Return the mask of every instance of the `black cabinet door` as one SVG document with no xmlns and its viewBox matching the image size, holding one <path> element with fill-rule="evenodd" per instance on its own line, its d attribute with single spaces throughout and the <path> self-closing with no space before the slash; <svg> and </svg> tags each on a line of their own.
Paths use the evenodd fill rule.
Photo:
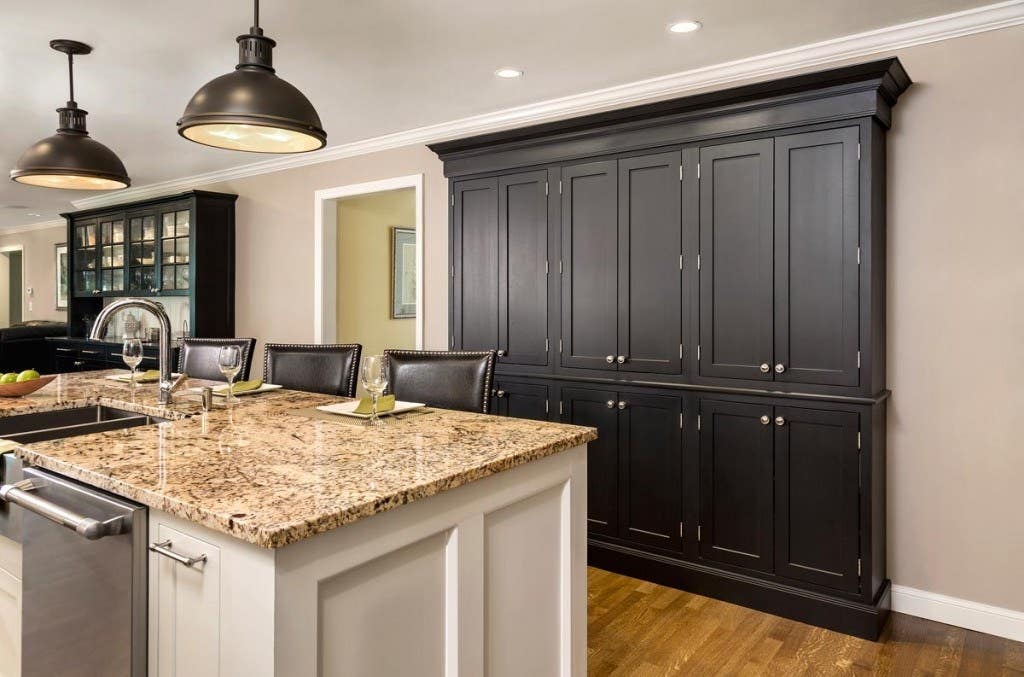
<svg viewBox="0 0 1024 677">
<path fill-rule="evenodd" d="M 499 349 L 505 352 L 497 358 L 500 364 L 548 365 L 548 309 L 547 300 L 548 220 L 547 171 L 534 171 L 499 177 L 498 182 L 498 273 L 499 286 L 498 307 Z"/>
<path fill-rule="evenodd" d="M 704 399 L 700 406 L 700 556 L 706 559 L 768 572 L 773 570 L 773 441 L 772 406 L 765 404 L 755 404 Z"/>
<path fill-rule="evenodd" d="M 562 169 L 562 347 L 561 362 L 562 366 L 616 370 L 615 356 L 617 352 L 617 279 L 616 270 L 618 249 L 616 171 L 616 161 L 610 160 L 569 166 Z"/>
<path fill-rule="evenodd" d="M 857 565 L 859 548 L 859 455 L 857 447 L 858 415 L 852 412 L 786 407 L 776 407 L 773 427 L 775 431 L 775 448 L 776 574 L 790 578 L 855 593 L 859 588 Z"/>
<path fill-rule="evenodd" d="M 94 219 L 75 220 L 71 230 L 71 240 L 69 254 L 74 272 L 71 283 L 73 295 L 77 297 L 91 297 L 97 295 L 100 291 L 100 285 L 99 258 L 97 249 L 99 234 L 98 220 Z"/>
<path fill-rule="evenodd" d="M 549 386 L 531 383 L 511 382 L 503 382 L 499 380 L 495 385 L 492 411 L 497 415 L 538 420 L 547 420 L 549 416 Z"/>
<path fill-rule="evenodd" d="M 771 138 L 702 148 L 700 152 L 700 374 L 704 376 L 772 380 L 772 225 L 773 215 L 772 202 L 773 142 Z"/>
<path fill-rule="evenodd" d="M 498 203 L 497 178 L 458 181 L 454 185 L 454 206 L 453 261 L 454 271 L 453 294 L 453 318 L 454 348 L 466 350 L 496 350 L 499 344 L 498 327 Z"/>
<path fill-rule="evenodd" d="M 619 535 L 623 538 L 666 549 L 681 550 L 680 524 L 682 520 L 681 429 L 681 401 L 679 397 L 619 393 L 619 468 L 620 484 L 619 507 L 620 524 Z"/>
<path fill-rule="evenodd" d="M 620 371 L 679 374 L 681 366 L 681 319 L 682 297 L 681 242 L 681 151 L 621 159 L 618 164 L 619 187 L 618 302 L 619 327 L 617 356 L 624 358 L 619 367 Z"/>
<path fill-rule="evenodd" d="M 778 137 L 775 146 L 775 381 L 836 385 L 857 385 L 859 381 L 857 358 L 859 325 L 858 192 L 857 127 L 853 127 Z"/>
<path fill-rule="evenodd" d="M 573 424 L 594 427 L 598 432 L 598 439 L 588 444 L 588 531 L 613 537 L 618 535 L 619 465 L 618 461 L 619 419 L 615 392 L 578 388 L 561 388 L 562 420 Z"/>
</svg>

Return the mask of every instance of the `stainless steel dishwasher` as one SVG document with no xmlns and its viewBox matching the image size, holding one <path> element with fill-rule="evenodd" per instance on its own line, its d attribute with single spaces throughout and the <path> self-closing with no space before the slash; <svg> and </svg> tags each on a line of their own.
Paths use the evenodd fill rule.
<svg viewBox="0 0 1024 677">
<path fill-rule="evenodd" d="M 0 486 L 0 497 L 14 506 L 20 506 L 23 555 L 22 632 L 22 677 L 143 677 L 147 670 L 147 556 L 146 552 L 147 508 L 44 470 L 30 467 L 23 469 L 24 480 Z"/>
</svg>

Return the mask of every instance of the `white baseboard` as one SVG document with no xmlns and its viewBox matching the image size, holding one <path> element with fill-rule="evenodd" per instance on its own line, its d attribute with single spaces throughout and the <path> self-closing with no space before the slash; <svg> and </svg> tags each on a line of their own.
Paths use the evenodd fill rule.
<svg viewBox="0 0 1024 677">
<path fill-rule="evenodd" d="M 898 612 L 1017 641 L 1024 642 L 1024 612 L 988 605 L 904 586 L 893 584 L 892 589 L 892 610 Z"/>
</svg>

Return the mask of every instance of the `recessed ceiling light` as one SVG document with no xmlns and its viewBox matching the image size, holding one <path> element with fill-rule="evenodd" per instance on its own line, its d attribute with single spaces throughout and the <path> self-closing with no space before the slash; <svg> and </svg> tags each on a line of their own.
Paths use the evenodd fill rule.
<svg viewBox="0 0 1024 677">
<path fill-rule="evenodd" d="M 34 217 L 39 217 L 42 215 L 39 213 L 35 213 L 31 212 L 26 214 L 29 216 Z"/>
<path fill-rule="evenodd" d="M 699 21 L 689 20 L 674 22 L 668 26 L 669 32 L 676 33 L 689 33 L 694 32 L 700 29 L 702 25 Z"/>
<path fill-rule="evenodd" d="M 508 67 L 504 67 L 495 71 L 495 75 L 501 78 L 508 79 L 518 78 L 524 75 L 524 70 Z"/>
</svg>

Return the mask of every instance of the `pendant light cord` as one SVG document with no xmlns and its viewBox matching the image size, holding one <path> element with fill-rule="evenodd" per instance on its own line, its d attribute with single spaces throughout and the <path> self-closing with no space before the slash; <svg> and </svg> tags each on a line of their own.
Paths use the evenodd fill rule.
<svg viewBox="0 0 1024 677">
<path fill-rule="evenodd" d="M 254 0 L 254 11 L 253 16 L 254 16 L 252 33 L 261 34 L 259 23 L 259 0 Z"/>
<path fill-rule="evenodd" d="M 69 102 L 68 100 L 69 107 L 75 106 L 74 95 L 73 60 L 73 54 L 68 52 L 69 83 Z"/>
</svg>

